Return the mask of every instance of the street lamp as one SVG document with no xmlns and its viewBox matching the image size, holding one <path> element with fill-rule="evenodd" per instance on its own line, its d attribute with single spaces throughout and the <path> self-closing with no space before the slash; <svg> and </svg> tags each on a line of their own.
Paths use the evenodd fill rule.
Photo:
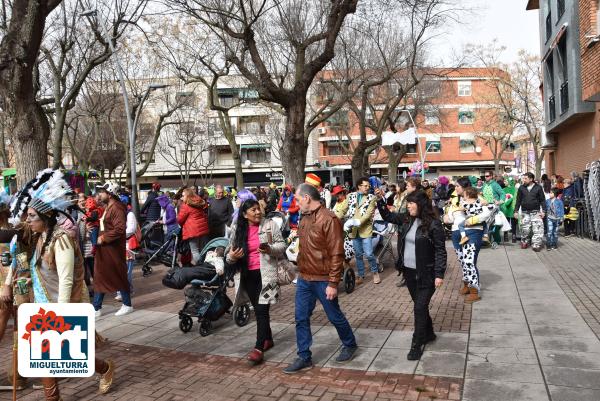
<svg viewBox="0 0 600 401">
<path fill-rule="evenodd" d="M 410 119 L 414 129 L 417 142 L 417 146 L 421 163 L 421 180 L 423 181 L 425 178 L 425 165 L 426 155 L 431 145 L 431 143 L 428 147 L 427 144 L 424 153 L 421 147 L 421 146 L 418 133 L 417 132 L 417 126 L 409 110 L 405 109 L 400 110 L 400 112 L 406 112 L 408 115 Z"/>
<path fill-rule="evenodd" d="M 139 216 L 139 206 L 137 188 L 136 166 L 135 157 L 135 128 L 134 121 L 132 121 L 129 102 L 125 80 L 125 75 L 115 48 L 113 42 L 113 38 L 109 35 L 104 22 L 96 9 L 83 10 L 79 15 L 80 17 L 97 18 L 101 32 L 110 47 L 111 54 L 114 58 L 124 103 L 130 146 L 130 168 L 132 192 L 132 208 L 136 216 Z M 151 90 L 157 89 L 165 86 L 157 84 L 150 84 L 143 98 L 144 101 Z M 135 120 L 137 121 L 142 104 L 136 111 L 136 116 Z"/>
</svg>

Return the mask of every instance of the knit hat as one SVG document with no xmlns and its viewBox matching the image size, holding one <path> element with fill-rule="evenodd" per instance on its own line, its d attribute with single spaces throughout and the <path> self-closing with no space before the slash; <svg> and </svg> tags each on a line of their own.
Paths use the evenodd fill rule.
<svg viewBox="0 0 600 401">
<path fill-rule="evenodd" d="M 305 183 L 309 184 L 315 187 L 319 187 L 321 184 L 321 178 L 315 174 L 313 173 L 309 173 L 306 175 L 305 182 Z"/>
</svg>

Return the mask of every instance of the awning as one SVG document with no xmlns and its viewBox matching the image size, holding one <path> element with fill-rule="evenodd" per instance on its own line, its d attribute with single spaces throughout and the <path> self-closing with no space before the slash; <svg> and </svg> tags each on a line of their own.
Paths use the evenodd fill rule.
<svg viewBox="0 0 600 401">
<path fill-rule="evenodd" d="M 269 144 L 241 144 L 240 147 L 240 149 L 267 149 L 271 147 L 271 145 Z"/>
<path fill-rule="evenodd" d="M 567 29 L 568 25 L 569 24 L 565 22 L 561 27 L 559 31 L 556 35 L 550 46 L 542 59 L 543 64 L 557 46 L 559 42 L 565 33 Z"/>
<path fill-rule="evenodd" d="M 8 168 L 3 171 L 2 174 L 3 177 L 16 175 L 16 168 Z"/>
</svg>

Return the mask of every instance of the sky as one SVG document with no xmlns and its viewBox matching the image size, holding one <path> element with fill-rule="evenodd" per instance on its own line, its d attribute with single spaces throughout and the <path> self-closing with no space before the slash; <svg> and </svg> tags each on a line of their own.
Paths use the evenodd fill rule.
<svg viewBox="0 0 600 401">
<path fill-rule="evenodd" d="M 525 11 L 527 0 L 460 0 L 461 6 L 474 10 L 462 18 L 461 22 L 448 29 L 443 35 L 436 39 L 434 47 L 444 61 L 451 59 L 454 53 L 460 54 L 463 47 L 469 43 L 480 44 L 486 44 L 495 39 L 508 48 L 503 55 L 503 62 L 514 61 L 520 49 L 525 49 L 531 53 L 539 55 L 539 23 L 537 10 Z"/>
</svg>

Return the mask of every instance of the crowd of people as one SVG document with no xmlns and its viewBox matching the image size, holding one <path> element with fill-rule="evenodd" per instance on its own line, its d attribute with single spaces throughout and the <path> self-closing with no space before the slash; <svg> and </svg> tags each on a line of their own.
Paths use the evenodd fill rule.
<svg viewBox="0 0 600 401">
<path fill-rule="evenodd" d="M 163 192 L 159 183 L 154 183 L 142 207 L 140 222 L 133 212 L 129 193 L 116 182 L 109 181 L 95 188 L 93 195 L 72 192 L 59 171 L 47 169 L 25 185 L 13 200 L 0 195 L 0 241 L 4 251 L 12 254 L 12 263 L 0 268 L 0 338 L 17 304 L 27 302 L 91 302 L 100 317 L 104 299 L 107 293 L 122 303 L 115 315 L 122 316 L 133 312 L 133 274 L 136 257 L 142 242 L 141 225 L 150 223 L 162 239 L 178 234 L 189 246 L 188 255 L 179 255 L 182 266 L 195 266 L 201 259 L 201 252 L 210 239 L 227 237 L 229 245 L 219 255 L 222 264 L 235 272 L 236 304 L 251 303 L 256 317 L 256 343 L 246 357 L 249 363 L 256 365 L 263 361 L 264 353 L 275 346 L 270 325 L 270 309 L 279 299 L 278 271 L 291 237 L 298 239 L 297 278 L 295 282 L 295 311 L 298 358 L 283 371 L 292 374 L 312 367 L 310 318 L 318 300 L 337 331 L 343 346 L 335 361 L 342 363 L 352 359 L 357 348 L 356 338 L 338 302 L 337 291 L 347 259 L 346 244 L 353 248 L 357 272 L 356 285 L 364 283 L 369 272 L 375 285 L 382 280 L 372 241 L 374 220 L 380 220 L 396 226 L 398 287 L 406 286 L 414 304 L 414 333 L 407 359 L 419 360 L 426 344 L 436 339 L 428 305 L 437 288 L 442 287 L 447 261 L 445 240 L 450 237 L 462 270 L 463 285 L 460 290 L 468 303 L 481 300 L 481 285 L 477 260 L 484 242 L 499 243 L 512 231 L 512 243 L 520 240 L 522 248 L 541 249 L 545 232 L 547 250 L 555 249 L 558 244 L 558 227 L 565 222 L 565 236 L 573 235 L 578 216 L 575 202 L 582 197 L 582 183 L 575 173 L 570 179 L 542 176 L 538 183 L 530 172 L 517 179 L 486 172 L 483 177 L 438 178 L 430 182 L 414 177 L 389 185 L 376 177 L 360 177 L 353 185 L 322 185 L 321 178 L 311 173 L 296 189 L 289 185 L 236 190 L 217 185 L 208 188 L 184 187 L 175 193 Z M 110 389 L 114 373 L 114 362 L 96 359 L 102 394 Z M 60 400 L 58 380 L 47 377 L 41 381 L 47 400 Z M 16 293 L 15 282 L 23 278 L 29 290 Z M 18 377 L 19 388 L 24 388 L 24 379 Z M 273 216 L 283 217 L 279 224 Z M 19 262 L 28 268 L 18 268 Z"/>
</svg>

